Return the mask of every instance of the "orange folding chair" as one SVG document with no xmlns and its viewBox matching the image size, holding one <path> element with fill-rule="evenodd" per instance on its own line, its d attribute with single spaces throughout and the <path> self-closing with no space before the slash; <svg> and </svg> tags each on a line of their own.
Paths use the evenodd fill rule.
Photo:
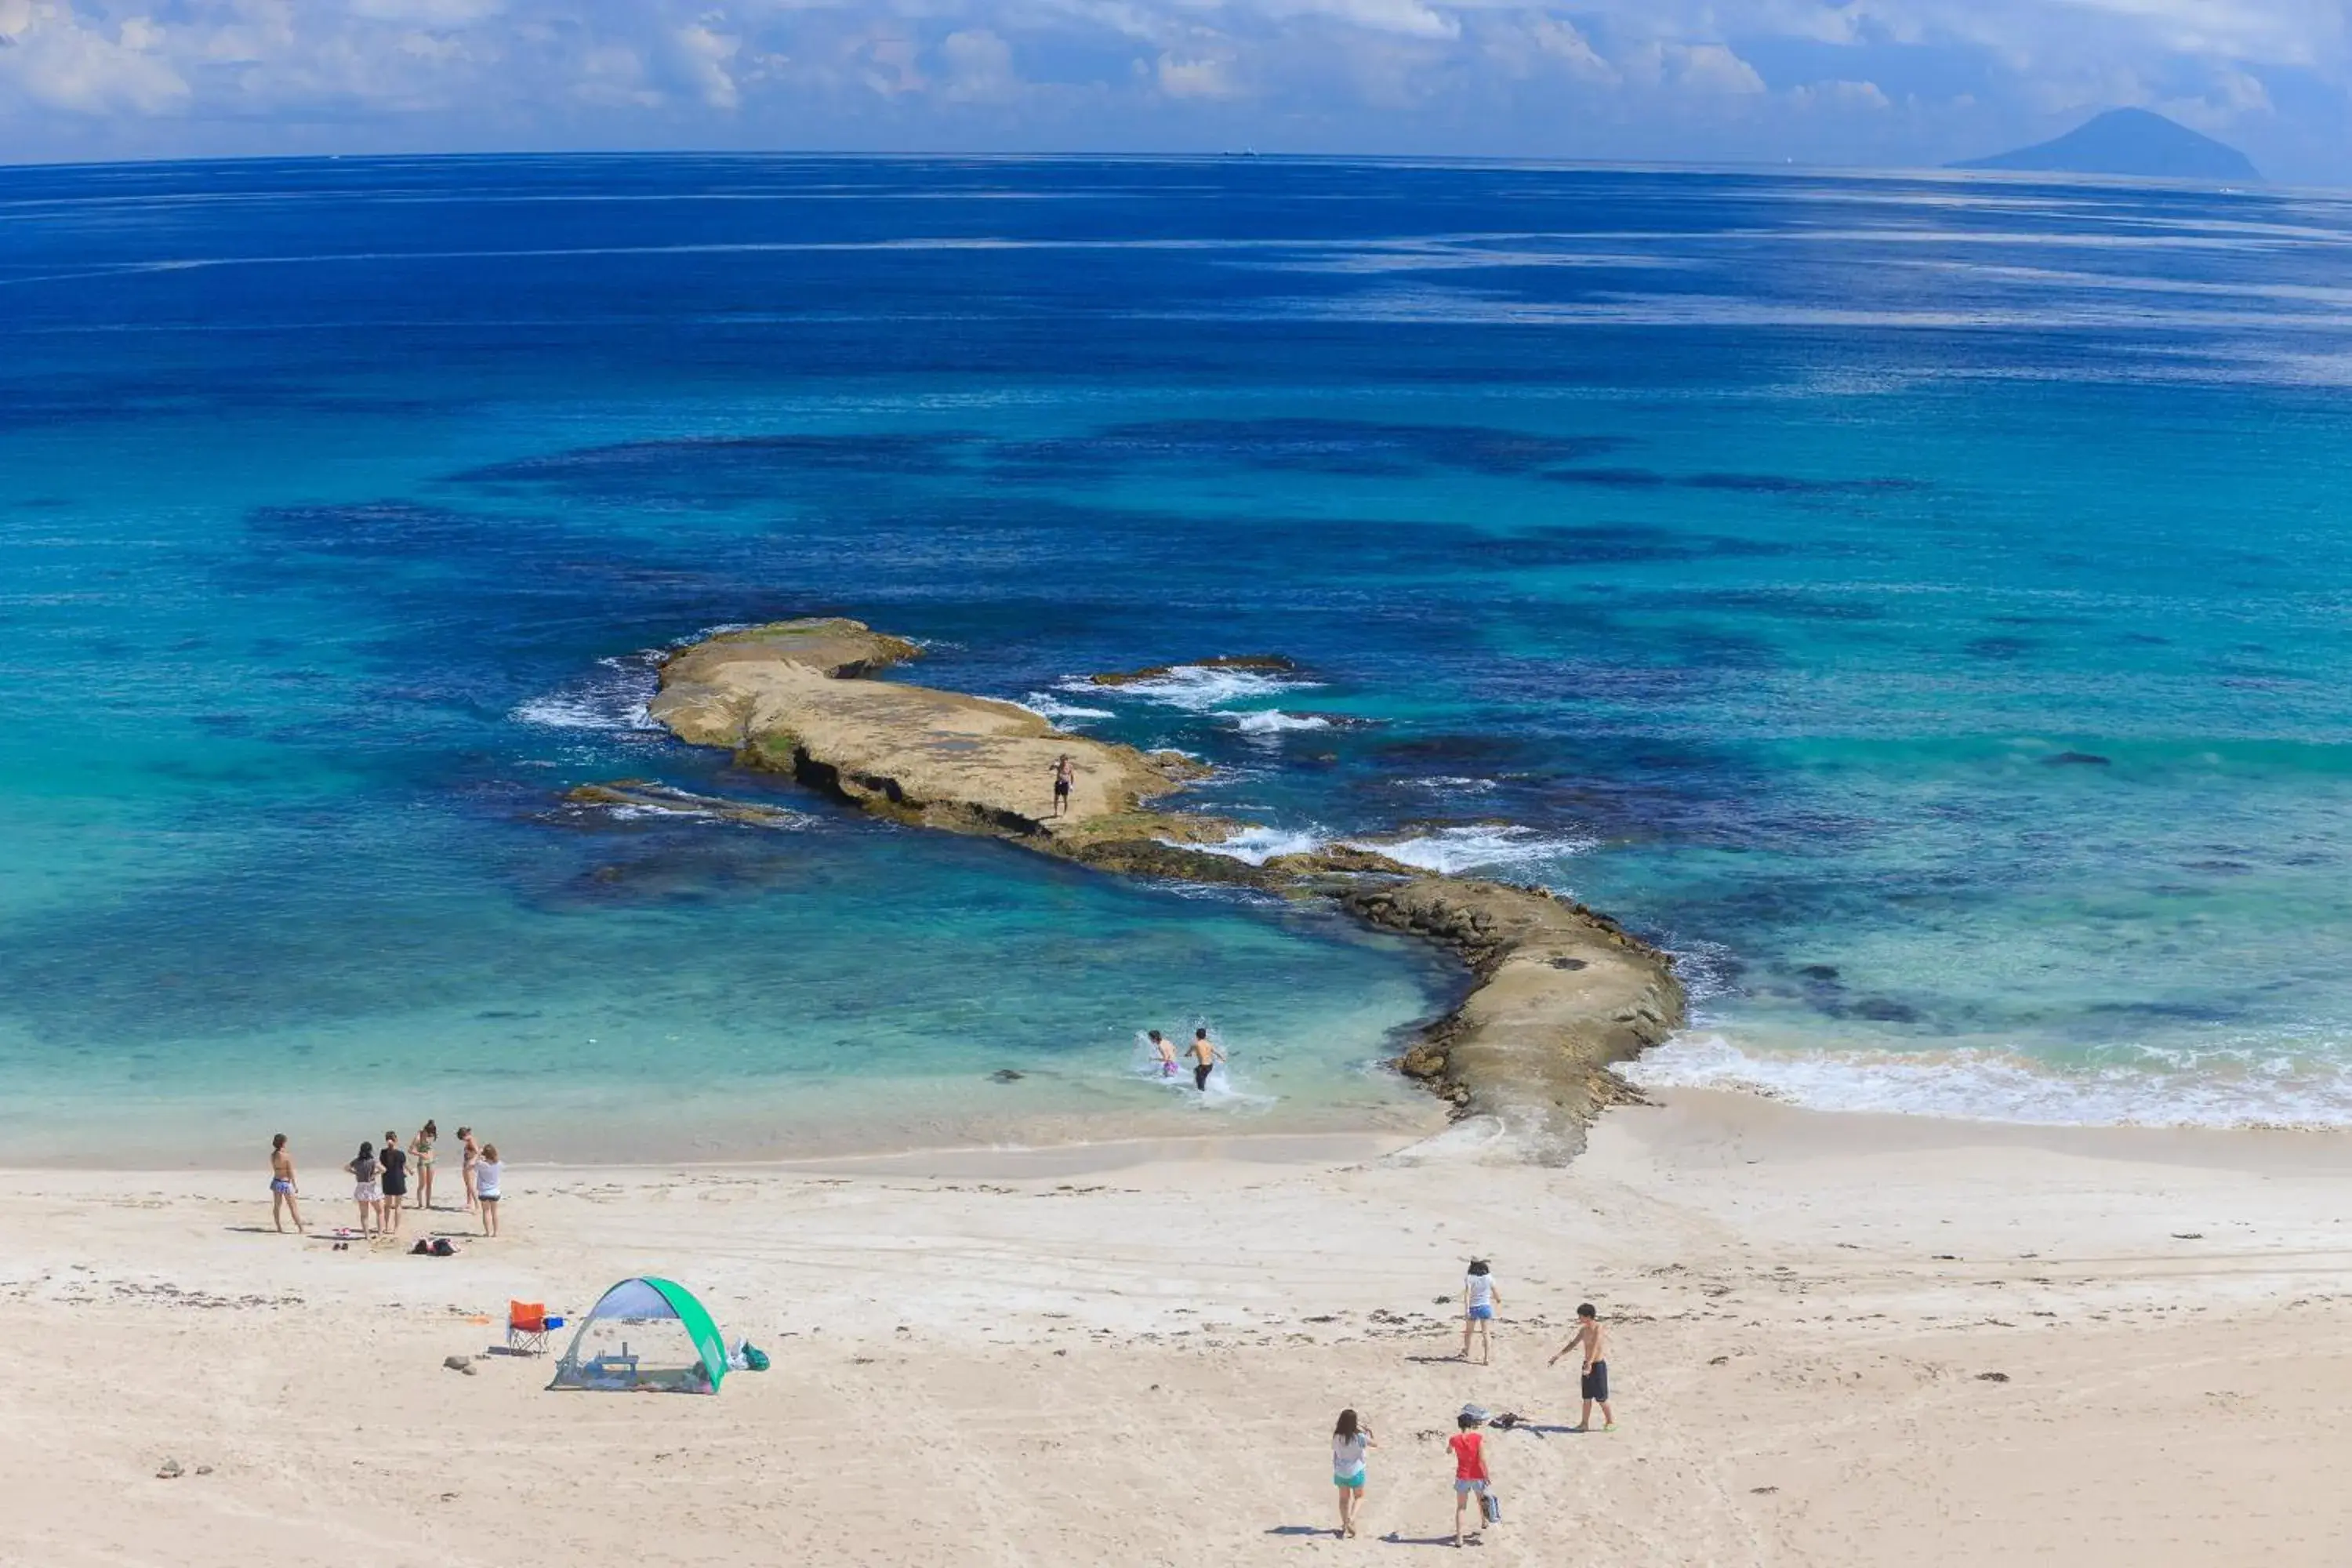
<svg viewBox="0 0 2352 1568">
<path fill-rule="evenodd" d="M 542 1354 L 547 1352 L 548 1316 L 544 1304 L 510 1301 L 507 1331 L 507 1344 L 509 1354 Z"/>
</svg>

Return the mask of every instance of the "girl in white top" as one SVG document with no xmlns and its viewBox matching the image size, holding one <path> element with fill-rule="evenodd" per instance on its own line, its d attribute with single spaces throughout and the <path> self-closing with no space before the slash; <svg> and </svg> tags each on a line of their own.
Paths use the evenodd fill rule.
<svg viewBox="0 0 2352 1568">
<path fill-rule="evenodd" d="M 482 1215 L 485 1237 L 499 1235 L 499 1213 L 502 1179 L 502 1163 L 496 1145 L 485 1143 L 481 1148 L 478 1159 L 473 1166 L 473 1189 Z"/>
<path fill-rule="evenodd" d="M 1375 1445 L 1370 1429 L 1360 1425 L 1357 1412 L 1351 1408 L 1341 1411 L 1332 1435 L 1333 1476 L 1339 1495 L 1340 1537 L 1356 1536 L 1356 1515 L 1360 1507 L 1366 1480 L 1365 1458 L 1368 1448 Z"/>
<path fill-rule="evenodd" d="M 1465 1324 L 1462 1360 L 1469 1361 L 1474 1334 L 1479 1343 L 1481 1365 L 1491 1362 L 1491 1323 L 1501 1302 L 1487 1261 L 1475 1258 L 1469 1265 L 1464 1291 Z"/>
</svg>

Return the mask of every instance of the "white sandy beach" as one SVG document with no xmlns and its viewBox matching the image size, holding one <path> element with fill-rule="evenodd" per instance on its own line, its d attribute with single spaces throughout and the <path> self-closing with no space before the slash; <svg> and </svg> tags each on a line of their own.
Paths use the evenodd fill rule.
<svg viewBox="0 0 2352 1568">
<path fill-rule="evenodd" d="M 1807 1114 L 1730 1098 L 1683 1093 L 1666 1109 L 1612 1111 L 1567 1171 L 1383 1159 L 1366 1139 L 1225 1141 L 773 1167 L 509 1169 L 507 1236 L 439 1261 L 270 1235 L 258 1142 L 252 1173 L 0 1172 L 0 1327 L 16 1364 L 0 1391 L 0 1561 L 41 1565 L 371 1562 L 486 1565 L 693 1563 L 1202 1563 L 1423 1560 L 1451 1536 L 1445 1434 L 1465 1399 L 1551 1426 L 1488 1439 L 1506 1512 L 1479 1561 L 1658 1564 L 2340 1563 L 2352 1555 L 2352 1506 L 2337 1479 L 2352 1443 L 2352 1234 L 2342 1216 L 2352 1139 L 2323 1134 L 2058 1131 Z M 510 1296 L 580 1311 L 614 1279 L 644 1270 L 677 1278 L 775 1359 L 711 1398 L 544 1393 L 548 1364 L 492 1355 L 465 1377 L 441 1362 L 489 1349 Z M 1613 1318 L 1618 1432 L 1576 1436 L 1573 1369 L 1542 1367 L 1585 1298 Z M 1344 1404 L 1377 1431 L 1362 1540 L 1335 1542 L 1327 1432 Z M 1462 1262 L 1491 1255 L 1506 1307 L 1492 1368 L 1451 1362 Z M 316 1221 L 350 1222 L 327 1150 L 301 1150 Z"/>
</svg>

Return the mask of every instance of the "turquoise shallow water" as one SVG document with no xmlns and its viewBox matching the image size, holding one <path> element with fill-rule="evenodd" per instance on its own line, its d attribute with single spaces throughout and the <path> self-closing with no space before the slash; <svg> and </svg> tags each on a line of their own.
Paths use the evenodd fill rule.
<svg viewBox="0 0 2352 1568">
<path fill-rule="evenodd" d="M 1263 824 L 1241 848 L 1400 832 L 1426 863 L 1549 880 L 1680 950 L 1701 992 L 1699 1025 L 1644 1069 L 1660 1081 L 1746 1084 L 1818 1104 L 2052 1120 L 2352 1120 L 2352 783 L 2347 775 L 2347 208 L 2327 198 L 1988 182 L 1295 164 L 520 158 L 0 172 L 0 655 L 14 699 L 0 771 L 0 1154 L 48 1159 L 125 1138 L 175 1152 L 287 1125 L 475 1121 L 540 1149 L 787 1149 L 1054 1130 L 1270 1127 L 1411 1115 L 1412 1098 L 1369 1067 L 1455 983 L 1431 957 L 1311 915 L 1082 878 L 988 846 L 910 838 L 785 794 L 803 820 L 781 832 L 567 814 L 563 784 L 625 774 L 759 791 L 641 727 L 646 651 L 718 624 L 839 610 L 929 640 L 928 679 L 1017 697 L 1104 733 L 1196 750 L 1225 770 L 1203 802 Z M 1235 1046 L 1236 1094 L 1192 1108 L 1129 1070 L 1133 1029 L 1201 1017 Z M 1071 681 L 1087 670 L 1265 649 L 1305 662 L 1295 687 L 1194 675 L 1110 696 Z"/>
</svg>

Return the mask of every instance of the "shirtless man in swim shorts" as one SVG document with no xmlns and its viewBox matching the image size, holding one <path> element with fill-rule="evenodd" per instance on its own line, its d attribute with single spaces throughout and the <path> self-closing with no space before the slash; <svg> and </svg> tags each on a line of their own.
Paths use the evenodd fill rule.
<svg viewBox="0 0 2352 1568">
<path fill-rule="evenodd" d="M 1196 1089 L 1204 1093 L 1214 1064 L 1224 1060 L 1223 1052 L 1210 1040 L 1206 1027 L 1198 1027 L 1190 1048 L 1195 1059 L 1193 1070 Z"/>
<path fill-rule="evenodd" d="M 1159 1029 L 1152 1029 L 1148 1032 L 1150 1041 L 1158 1057 L 1161 1079 L 1173 1079 L 1178 1071 L 1177 1048 L 1172 1041 L 1168 1038 Z"/>
<path fill-rule="evenodd" d="M 1073 762 L 1066 752 L 1058 757 L 1055 765 L 1053 778 L 1054 815 L 1057 817 L 1067 814 L 1075 777 Z"/>
<path fill-rule="evenodd" d="M 273 1226 L 281 1233 L 284 1227 L 282 1216 L 291 1216 L 298 1234 L 306 1234 L 297 1203 L 296 1173 L 286 1134 L 279 1133 L 273 1136 L 270 1158 L 271 1177 L 270 1187 L 273 1198 Z"/>
<path fill-rule="evenodd" d="M 1610 1404 L 1606 1346 L 1607 1330 L 1591 1302 L 1576 1308 L 1580 1324 L 1577 1333 L 1547 1364 L 1554 1364 L 1572 1351 L 1581 1350 L 1581 1393 L 1583 1408 L 1576 1432 L 1589 1431 L 1592 1405 L 1599 1402 L 1604 1419 L 1603 1432 L 1613 1431 L 1614 1424 Z"/>
</svg>

